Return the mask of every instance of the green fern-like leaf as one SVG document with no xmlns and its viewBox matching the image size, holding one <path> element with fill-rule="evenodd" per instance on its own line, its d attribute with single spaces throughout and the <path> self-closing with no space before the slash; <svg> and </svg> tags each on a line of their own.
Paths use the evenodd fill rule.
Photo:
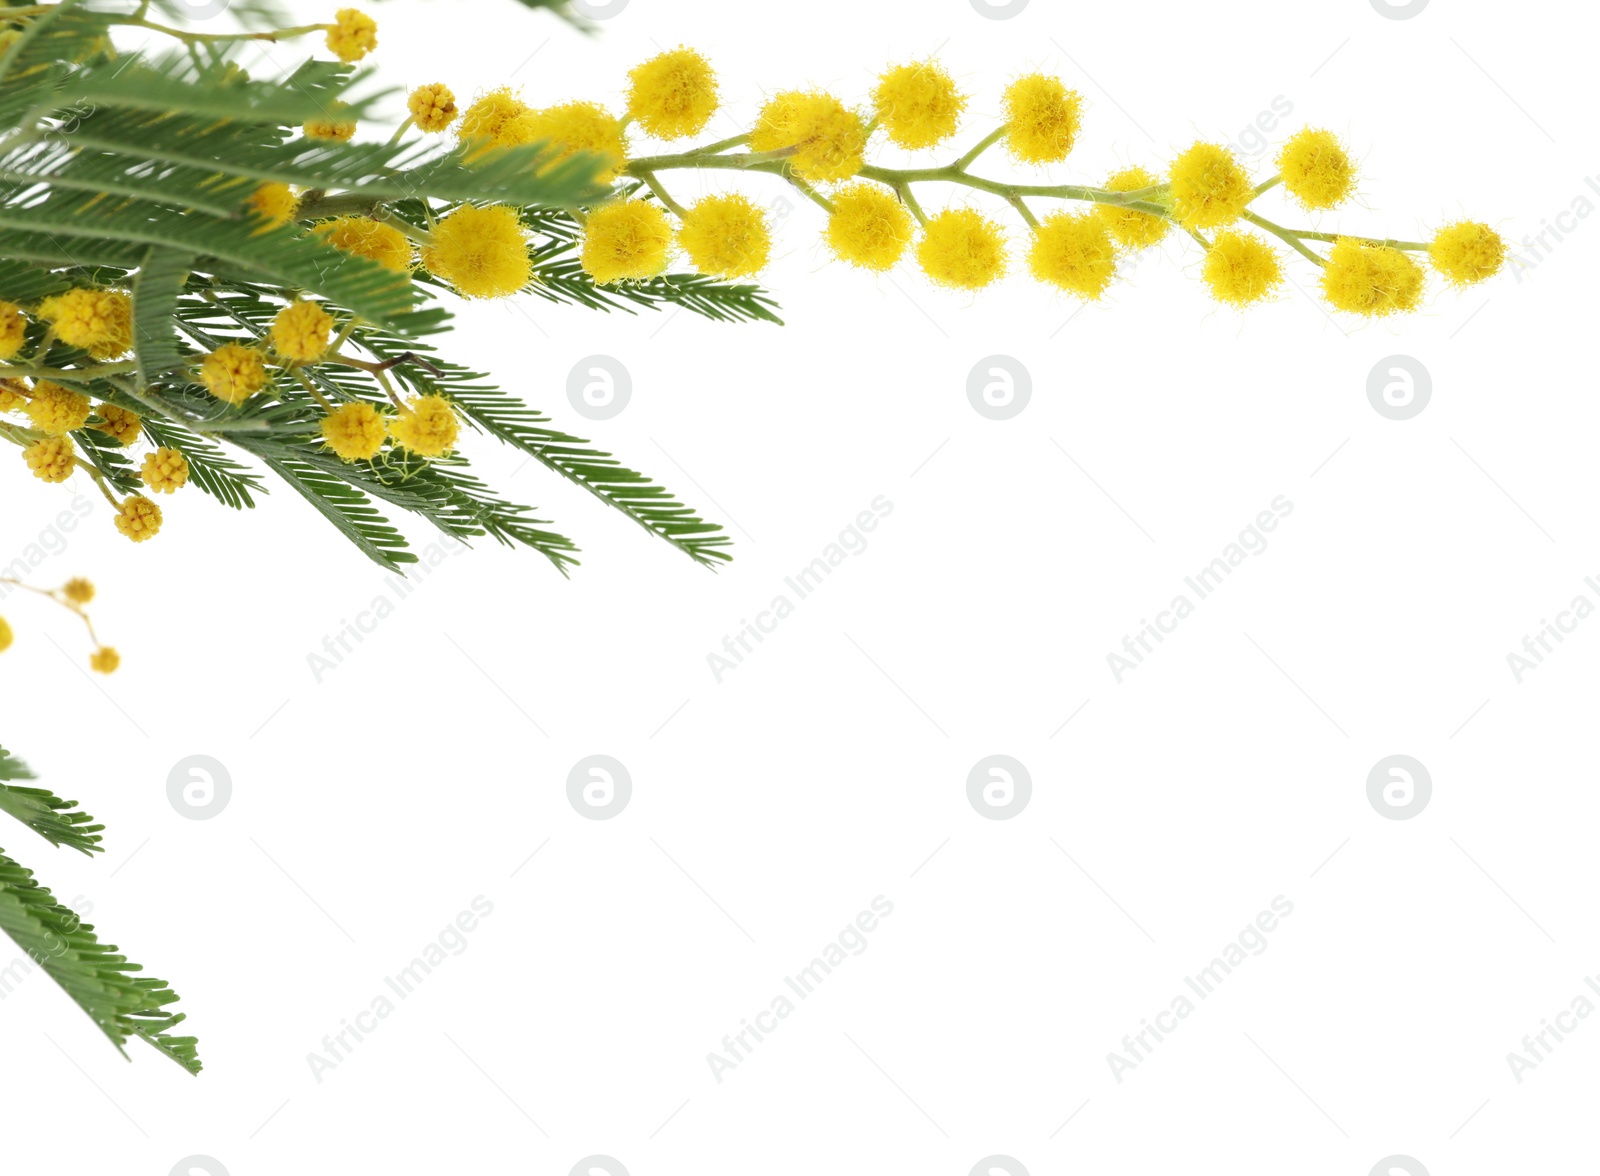
<svg viewBox="0 0 1600 1176">
<path fill-rule="evenodd" d="M 169 1009 L 179 998 L 164 981 L 135 975 L 143 970 L 93 934 L 95 929 L 56 901 L 50 891 L 35 881 L 33 874 L 0 849 L 0 927 L 27 956 L 0 972 L 0 995 L 35 967 L 51 977 L 95 1022 L 119 1050 L 133 1037 L 141 1038 L 194 1074 L 201 1071 L 195 1038 L 170 1033 L 185 1017 Z M 13 817 L 54 845 L 70 847 L 89 855 L 101 851 L 101 824 L 47 790 L 15 783 L 34 778 L 25 764 L 0 747 L 0 812 Z"/>
</svg>

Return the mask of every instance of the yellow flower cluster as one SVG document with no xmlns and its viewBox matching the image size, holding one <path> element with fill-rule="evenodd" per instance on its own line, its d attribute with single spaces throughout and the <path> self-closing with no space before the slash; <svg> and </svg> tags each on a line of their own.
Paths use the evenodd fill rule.
<svg viewBox="0 0 1600 1176">
<path fill-rule="evenodd" d="M 205 356 L 200 365 L 199 380 L 213 396 L 230 404 L 237 405 L 242 404 L 265 387 L 268 381 L 264 357 L 259 349 L 231 342 L 220 347 Z"/>
<path fill-rule="evenodd" d="M 308 300 L 299 300 L 287 306 L 276 315 L 270 333 L 273 348 L 280 357 L 290 363 L 312 362 L 321 358 L 328 348 L 334 319 L 321 304 Z"/>
<path fill-rule="evenodd" d="M 459 433 L 459 423 L 450 400 L 438 395 L 423 395 L 401 406 L 394 416 L 387 417 L 371 404 L 361 401 L 348 402 L 329 412 L 321 421 L 320 428 L 324 443 L 344 461 L 371 461 L 379 456 L 387 439 L 415 456 L 432 458 L 445 456 L 454 449 Z"/>
<path fill-rule="evenodd" d="M 432 83 L 418 87 L 408 95 L 407 107 L 416 126 L 425 133 L 440 133 L 447 129 L 455 120 L 459 112 L 454 93 L 442 83 Z"/>
<path fill-rule="evenodd" d="M 288 184 L 276 182 L 268 182 L 260 185 L 246 202 L 248 209 L 262 220 L 264 229 L 276 228 L 291 222 L 296 216 L 300 202 L 299 197 Z"/>
<path fill-rule="evenodd" d="M 91 669 L 104 674 L 113 673 L 120 665 L 120 656 L 115 649 L 100 643 L 85 607 L 95 598 L 94 585 L 86 579 L 77 577 L 70 579 L 61 587 L 47 590 L 31 586 L 8 575 L 0 575 L 0 583 L 10 588 L 26 588 L 32 593 L 52 600 L 77 616 L 84 624 L 95 647 L 89 659 Z M 5 617 L 0 617 L 0 654 L 14 645 L 15 633 Z"/>
<path fill-rule="evenodd" d="M 377 26 L 374 19 L 354 8 L 343 8 L 336 11 L 334 24 L 327 28 L 326 47 L 343 61 L 349 63 L 358 61 L 377 48 Z"/>
<path fill-rule="evenodd" d="M 862 110 L 822 90 L 780 90 L 765 100 L 746 135 L 672 155 L 630 157 L 621 121 L 594 103 L 574 102 L 535 113 L 504 88 L 483 95 L 464 114 L 459 135 L 488 149 L 535 140 L 534 123 L 560 155 L 584 150 L 605 157 L 605 180 L 621 174 L 644 181 L 643 187 L 594 205 L 586 213 L 579 261 L 598 284 L 647 280 L 664 272 L 676 245 L 699 272 L 725 278 L 755 275 L 772 255 L 772 233 L 760 208 L 746 196 L 728 192 L 682 208 L 668 194 L 662 176 L 677 169 L 739 170 L 785 177 L 828 213 L 823 239 L 836 258 L 874 272 L 887 272 L 910 254 L 934 284 L 965 291 L 981 289 L 1007 276 L 1012 256 L 1026 257 L 1026 272 L 1042 283 L 1083 299 L 1100 299 L 1111 286 L 1124 254 L 1157 245 L 1176 227 L 1204 248 L 1200 277 L 1218 302 L 1241 308 L 1271 297 L 1286 277 L 1277 239 L 1322 267 L 1322 290 L 1335 309 L 1378 316 L 1420 305 L 1423 271 L 1411 255 L 1424 254 L 1452 285 L 1481 281 L 1499 271 L 1507 254 L 1499 234 L 1477 221 L 1445 227 L 1431 243 L 1380 241 L 1285 228 L 1254 212 L 1253 203 L 1278 183 L 1295 206 L 1318 212 L 1338 207 L 1354 194 L 1358 169 L 1337 135 L 1309 126 L 1288 137 L 1275 157 L 1277 174 L 1258 184 L 1228 145 L 1202 140 L 1177 153 L 1160 173 L 1137 165 L 1120 170 L 1096 187 L 1079 184 L 1016 184 L 979 177 L 970 168 L 987 147 L 1001 142 L 1015 162 L 1032 167 L 1068 160 L 1082 129 L 1084 99 L 1057 77 L 1033 72 L 1011 81 L 1002 94 L 1003 123 L 958 160 L 943 167 L 900 169 L 868 164 L 869 145 L 880 130 L 892 146 L 914 152 L 947 143 L 960 129 L 970 98 L 937 61 L 895 63 L 880 75 Z M 680 139 L 704 128 L 719 106 L 718 84 L 709 62 L 693 49 L 678 47 L 636 66 L 629 74 L 625 122 L 658 139 Z M 912 194 L 915 184 L 952 183 L 1005 199 L 1028 229 L 1025 247 L 1014 248 L 1007 228 L 977 208 L 957 205 L 925 214 Z M 1035 216 L 1029 202 L 1054 198 L 1085 201 L 1088 212 Z"/>
<path fill-rule="evenodd" d="M 507 206 L 478 207 L 464 204 L 441 219 L 431 233 L 431 243 L 422 249 L 422 264 L 432 274 L 450 283 L 458 293 L 470 298 L 496 298 L 514 294 L 529 283 L 533 271 L 525 235 L 517 209 Z"/>
<path fill-rule="evenodd" d="M 113 359 L 126 353 L 132 347 L 132 306 L 130 296 L 125 292 L 107 289 L 81 288 L 47 298 L 38 307 L 37 316 L 51 326 L 57 338 L 71 346 L 86 350 L 96 359 Z"/>
<path fill-rule="evenodd" d="M 342 251 L 371 260 L 395 272 L 409 273 L 412 267 L 412 243 L 404 232 L 391 224 L 381 223 L 366 216 L 344 216 L 318 224 L 313 231 L 326 242 Z"/>
</svg>

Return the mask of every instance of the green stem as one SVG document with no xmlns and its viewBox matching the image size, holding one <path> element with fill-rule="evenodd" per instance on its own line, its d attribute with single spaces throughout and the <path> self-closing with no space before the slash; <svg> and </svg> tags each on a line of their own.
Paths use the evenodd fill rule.
<svg viewBox="0 0 1600 1176">
<path fill-rule="evenodd" d="M 1280 173 L 1263 182 L 1255 186 L 1252 192 L 1251 201 L 1258 197 L 1265 192 L 1282 182 L 1283 178 Z"/>
<path fill-rule="evenodd" d="M 36 377 L 62 382 L 83 383 L 96 379 L 135 371 L 137 366 L 133 360 L 71 369 L 41 368 L 26 368 L 0 364 L 0 377 Z"/>
<path fill-rule="evenodd" d="M 1002 125 L 985 137 L 969 151 L 958 159 L 950 166 L 957 171 L 965 171 L 984 151 L 1004 137 L 1008 126 Z"/>
<path fill-rule="evenodd" d="M 334 407 L 314 386 L 304 372 L 297 368 L 292 372 L 306 392 L 328 413 L 335 411 Z"/>
<path fill-rule="evenodd" d="M 201 42 L 209 43 L 242 40 L 258 40 L 275 42 L 281 39 L 297 37 L 328 30 L 331 26 L 324 24 L 315 24 L 258 32 L 196 33 L 136 17 L 110 22 L 117 25 L 137 27 L 165 34 L 190 44 Z"/>
<path fill-rule="evenodd" d="M 1036 231 L 1040 228 L 1039 223 L 1020 196 L 1013 196 L 1008 198 L 1008 202 L 1015 208 L 1028 226 Z"/>
<path fill-rule="evenodd" d="M 1328 242 L 1335 242 L 1339 240 L 1351 240 L 1406 251 L 1428 251 L 1430 247 L 1429 243 L 1386 239 L 1380 239 L 1340 233 L 1334 234 L 1319 232 L 1295 230 L 1287 230 L 1298 238 Z"/>
<path fill-rule="evenodd" d="M 1319 266 L 1326 266 L 1326 261 L 1303 244 L 1294 233 L 1246 209 L 1241 215 L 1244 219 L 1276 236 Z"/>
<path fill-rule="evenodd" d="M 663 205 L 681 219 L 687 215 L 685 209 L 673 199 L 653 173 L 646 172 L 640 175 L 652 192 Z"/>
<path fill-rule="evenodd" d="M 295 219 L 302 221 L 323 220 L 345 215 L 371 215 L 382 206 L 384 200 L 357 191 L 332 194 L 320 192 L 308 193 L 302 201 Z"/>
<path fill-rule="evenodd" d="M 750 135 L 747 133 L 714 142 L 692 150 L 689 154 L 715 154 L 749 142 Z"/>
<path fill-rule="evenodd" d="M 833 211 L 833 204 L 813 187 L 790 169 L 784 173 L 790 183 L 820 207 L 831 215 Z"/>
</svg>

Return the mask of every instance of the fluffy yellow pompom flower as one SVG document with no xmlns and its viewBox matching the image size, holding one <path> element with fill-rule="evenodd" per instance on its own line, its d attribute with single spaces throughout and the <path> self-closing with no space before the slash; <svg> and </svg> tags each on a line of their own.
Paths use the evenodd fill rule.
<svg viewBox="0 0 1600 1176">
<path fill-rule="evenodd" d="M 1028 256 L 1029 266 L 1034 278 L 1089 300 L 1098 300 L 1115 277 L 1116 247 L 1102 222 L 1092 210 L 1080 213 L 1057 212 L 1046 218 L 1035 232 Z"/>
<path fill-rule="evenodd" d="M 10 302 L 0 301 L 0 360 L 10 360 L 20 351 L 24 343 L 27 321 L 20 308 Z"/>
<path fill-rule="evenodd" d="M 278 227 L 294 219 L 299 207 L 299 198 L 286 183 L 268 182 L 260 185 L 246 202 L 248 208 L 260 218 L 266 228 Z"/>
<path fill-rule="evenodd" d="M 640 200 L 626 200 L 603 205 L 591 211 L 586 223 L 580 258 L 582 267 L 599 285 L 628 280 L 644 280 L 660 274 L 666 267 L 673 238 L 672 229 L 665 211 L 656 204 Z"/>
<path fill-rule="evenodd" d="M 306 120 L 302 127 L 302 131 L 307 138 L 330 141 L 347 142 L 353 138 L 357 129 L 357 122 L 349 119 L 327 118 Z"/>
<path fill-rule="evenodd" d="M 142 495 L 133 495 L 123 501 L 113 521 L 118 531 L 135 543 L 144 542 L 158 533 L 162 523 L 162 513 L 160 507 Z"/>
<path fill-rule="evenodd" d="M 199 380 L 214 397 L 233 405 L 240 405 L 266 386 L 267 376 L 262 353 L 254 347 L 230 342 L 207 354 L 200 365 Z M 326 334 L 324 330 L 323 343 L 310 358 L 316 358 L 325 346 Z M 303 317 L 310 318 L 309 312 L 297 312 Z M 275 323 L 273 339 L 277 340 L 277 327 Z M 280 344 L 280 354 L 289 355 Z M 281 321 L 286 311 L 278 315 Z"/>
<path fill-rule="evenodd" d="M 88 397 L 54 382 L 41 380 L 36 383 L 25 411 L 35 429 L 48 434 L 60 435 L 83 427 L 89 417 L 91 405 Z"/>
<path fill-rule="evenodd" d="M 95 593 L 94 585 L 89 580 L 79 577 L 75 577 L 68 580 L 61 590 L 61 594 L 70 601 L 79 605 L 86 605 L 93 600 Z"/>
<path fill-rule="evenodd" d="M 370 460 L 381 451 L 387 432 L 386 423 L 381 413 L 373 405 L 360 401 L 354 401 L 342 405 L 327 414 L 321 421 L 320 430 L 325 442 L 344 461 Z"/>
<path fill-rule="evenodd" d="M 533 113 L 532 109 L 505 86 L 483 94 L 472 103 L 462 115 L 456 133 L 462 141 L 471 141 L 483 148 L 513 146 L 528 141 L 519 137 L 513 130 L 522 118 Z"/>
<path fill-rule="evenodd" d="M 388 422 L 389 433 L 398 445 L 416 454 L 427 457 L 443 456 L 453 448 L 460 429 L 453 409 L 448 399 L 435 395 L 427 395 L 414 400 Z"/>
<path fill-rule="evenodd" d="M 418 87 L 409 94 L 407 102 L 408 110 L 418 129 L 426 133 L 437 133 L 446 130 L 456 119 L 458 112 L 455 96 L 449 88 L 441 83 L 430 83 Z"/>
<path fill-rule="evenodd" d="M 27 447 L 23 452 L 24 459 L 35 477 L 50 483 L 64 482 L 72 475 L 76 460 L 76 453 L 71 439 L 66 436 L 51 436 L 42 439 Z"/>
<path fill-rule="evenodd" d="M 1101 204 L 1095 206 L 1095 211 L 1111 236 L 1120 245 L 1132 249 L 1144 248 L 1160 241 L 1165 236 L 1170 223 L 1162 217 L 1117 205 Z M 1137 191 L 1156 185 L 1157 179 L 1142 167 L 1134 166 L 1118 172 L 1109 177 L 1104 186 L 1108 191 L 1123 192 Z"/>
<path fill-rule="evenodd" d="M 630 71 L 626 107 L 628 115 L 647 133 L 657 138 L 671 140 L 695 134 L 703 130 L 718 107 L 719 97 L 715 73 L 706 58 L 695 50 L 681 46 L 642 63 Z"/>
<path fill-rule="evenodd" d="M 1369 316 L 1380 317 L 1414 309 L 1420 301 L 1424 280 L 1423 269 L 1403 252 L 1393 248 L 1341 238 L 1334 245 L 1323 273 L 1323 291 L 1329 302 L 1338 309 Z"/>
<path fill-rule="evenodd" d="M 968 101 L 948 73 L 934 61 L 908 63 L 893 67 L 880 76 L 873 98 L 876 114 L 892 142 L 907 149 L 919 149 L 934 146 L 954 134 Z"/>
<path fill-rule="evenodd" d="M 1282 281 L 1282 271 L 1277 253 L 1261 239 L 1255 235 L 1229 230 L 1218 234 L 1203 263 L 1202 276 L 1214 297 L 1221 302 L 1240 307 L 1246 306 L 1266 298 Z"/>
<path fill-rule="evenodd" d="M 39 306 L 39 316 L 54 327 L 57 337 L 69 345 L 87 350 L 94 358 L 109 359 L 124 354 L 132 345 L 132 309 L 129 295 L 120 291 L 81 288 L 48 298 Z"/>
<path fill-rule="evenodd" d="M 4 652 L 13 644 L 14 636 L 12 628 L 4 618 L 0 616 L 0 652 Z M 0 52 L 3 52 L 4 46 L 0 43 Z"/>
<path fill-rule="evenodd" d="M 153 491 L 170 494 L 187 483 L 189 474 L 188 462 L 177 449 L 162 447 L 145 456 L 140 472 L 141 480 Z"/>
<path fill-rule="evenodd" d="M 279 311 L 275 317 L 270 334 L 273 346 L 280 356 L 293 362 L 310 362 L 319 359 L 326 352 L 334 319 L 318 302 L 300 300 Z"/>
<path fill-rule="evenodd" d="M 0 413 L 6 413 L 25 410 L 28 400 L 26 393 L 26 385 L 19 381 L 10 379 L 0 378 Z"/>
<path fill-rule="evenodd" d="M 604 162 L 596 178 L 600 184 L 611 184 L 626 164 L 626 141 L 621 121 L 594 102 L 573 101 L 525 114 L 507 125 L 501 137 L 517 144 L 544 141 L 554 149 L 550 162 L 554 164 L 581 152 L 598 157 Z"/>
<path fill-rule="evenodd" d="M 341 251 L 366 258 L 396 272 L 409 272 L 412 265 L 412 247 L 409 238 L 396 227 L 361 216 L 345 216 L 315 225 L 314 232 L 328 243 Z"/>
<path fill-rule="evenodd" d="M 1464 286 L 1484 280 L 1498 272 L 1506 258 L 1506 245 L 1501 236 L 1487 225 L 1480 222 L 1460 221 L 1442 228 L 1435 236 L 1428 250 L 1431 262 L 1453 285 Z"/>
<path fill-rule="evenodd" d="M 857 183 L 834 192 L 825 235 L 828 245 L 840 259 L 856 266 L 877 272 L 889 271 L 900 259 L 913 239 L 913 220 L 907 209 L 889 192 L 877 184 Z"/>
<path fill-rule="evenodd" d="M 377 27 L 374 19 L 354 8 L 343 8 L 336 11 L 334 25 L 327 30 L 326 47 L 346 63 L 358 62 L 377 47 L 376 31 Z"/>
<path fill-rule="evenodd" d="M 119 445 L 126 447 L 132 444 L 138 437 L 142 428 L 142 421 L 138 413 L 111 404 L 100 404 L 96 410 L 101 422 L 94 428 L 113 437 Z"/>
<path fill-rule="evenodd" d="M 120 655 L 114 648 L 103 646 L 92 653 L 90 659 L 90 666 L 94 671 L 104 674 L 110 674 L 116 671 L 120 665 Z"/>
<path fill-rule="evenodd" d="M 762 107 L 750 140 L 752 151 L 761 152 L 795 149 L 790 161 L 795 171 L 805 179 L 820 182 L 838 182 L 854 176 L 863 165 L 868 130 L 860 115 L 846 107 L 839 99 L 822 92 L 789 91 L 777 94 Z"/>
<path fill-rule="evenodd" d="M 490 298 L 510 296 L 527 284 L 534 275 L 517 209 L 501 205 L 484 208 L 464 204 L 439 221 L 432 234 L 432 244 L 422 250 L 422 262 L 429 272 L 449 282 L 463 297 Z"/>
<path fill-rule="evenodd" d="M 1252 198 L 1253 189 L 1248 175 L 1226 146 L 1200 141 L 1178 156 L 1173 162 L 1170 174 L 1173 209 L 1181 223 L 1190 228 L 1201 229 L 1222 226 L 1236 221 Z"/>
<path fill-rule="evenodd" d="M 979 289 L 1002 277 L 1006 269 L 1007 253 L 1005 237 L 999 225 L 972 209 L 949 209 L 933 217 L 925 227 L 923 237 L 917 247 L 917 257 L 924 271 L 936 284 L 962 289 Z"/>
<path fill-rule="evenodd" d="M 1082 98 L 1056 78 L 1040 74 L 1031 74 L 1018 79 L 1006 89 L 1003 100 L 1006 122 L 1006 143 L 1011 154 L 1021 162 L 1035 164 L 1058 162 L 1066 158 L 1073 146 L 1081 124 Z"/>
<path fill-rule="evenodd" d="M 1292 135 L 1280 149 L 1277 162 L 1285 187 L 1305 207 L 1312 210 L 1330 209 L 1343 202 L 1355 190 L 1356 168 L 1340 140 L 1330 131 L 1307 127 Z"/>
<path fill-rule="evenodd" d="M 759 272 L 767 263 L 771 242 L 764 212 L 744 195 L 731 194 L 704 198 L 687 210 L 678 233 L 678 240 L 695 266 L 701 273 L 728 278 L 745 277 Z"/>
</svg>

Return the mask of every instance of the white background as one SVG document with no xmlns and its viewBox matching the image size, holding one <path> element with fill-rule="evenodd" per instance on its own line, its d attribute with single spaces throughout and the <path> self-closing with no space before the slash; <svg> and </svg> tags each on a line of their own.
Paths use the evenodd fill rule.
<svg viewBox="0 0 1600 1176">
<path fill-rule="evenodd" d="M 608 316 L 536 302 L 465 309 L 453 349 L 730 526 L 738 559 L 713 575 L 512 452 L 470 442 L 486 476 L 580 540 L 585 562 L 569 582 L 532 553 L 485 548 L 446 561 L 338 668 L 315 682 L 307 655 L 392 586 L 285 488 L 243 517 L 192 491 L 173 497 L 158 541 L 128 547 L 100 503 L 36 578 L 94 577 L 101 631 L 126 657 L 114 679 L 86 681 L 81 636 L 53 611 L 10 598 L 4 741 L 109 826 L 108 854 L 86 861 L 9 831 L 5 845 L 183 997 L 207 1067 L 196 1081 L 140 1046 L 126 1065 L 57 989 L 36 975 L 0 1002 L 4 1165 L 9 1172 L 166 1174 L 182 1156 L 211 1156 L 231 1174 L 501 1170 L 566 1175 L 581 1156 L 614 1156 L 633 1176 L 895 1171 L 962 1176 L 996 1153 L 1039 1173 L 1190 1171 L 1365 1176 L 1382 1156 L 1411 1155 L 1433 1175 L 1588 1169 L 1600 1021 L 1587 1021 L 1519 1084 L 1505 1058 L 1600 973 L 1592 851 L 1600 620 L 1587 622 L 1519 685 L 1505 657 L 1600 572 L 1593 522 L 1593 275 L 1600 224 L 1582 223 L 1531 268 L 1458 295 L 1434 280 L 1424 313 L 1388 324 L 1335 321 L 1298 289 L 1242 317 L 1208 301 L 1185 239 L 1141 255 L 1103 303 L 1082 309 L 1019 276 L 976 298 L 934 290 L 909 266 L 877 281 L 826 259 L 818 210 L 796 198 L 768 278 L 789 325 L 720 326 L 680 315 Z M 963 144 L 994 126 L 1003 85 L 1027 69 L 1057 70 L 1089 103 L 1079 149 L 1049 176 L 1093 182 L 1134 161 L 1154 170 L 1199 136 L 1234 139 L 1280 96 L 1294 109 L 1267 137 L 1318 124 L 1342 133 L 1362 162 L 1361 199 L 1322 226 L 1413 238 L 1466 214 L 1520 239 L 1567 209 L 1599 171 L 1588 82 L 1597 21 L 1581 7 L 1436 2 L 1414 20 L 1385 19 L 1365 0 L 1292 4 L 1032 4 L 1015 20 L 986 20 L 965 0 L 765 6 L 637 0 L 590 39 L 511 2 L 378 5 L 383 76 L 399 86 L 444 79 L 464 95 L 510 79 L 534 104 L 581 96 L 617 103 L 628 66 L 681 40 L 713 56 L 729 103 L 716 135 L 748 125 L 764 92 L 813 83 L 860 102 L 883 66 L 936 51 L 973 96 Z M 1280 494 L 1294 505 L 1269 541 L 1120 685 L 1105 659 Z M 1280 894 L 1295 905 L 1267 942 L 1120 1084 L 1105 1059 Z M 853 956 L 719 1084 L 705 1059 L 881 894 L 895 907 Z M 306 1060 L 479 894 L 495 911 L 348 1059 L 316 1081 Z M 868 541 L 720 684 L 706 659 L 880 495 L 894 505 Z M 612 421 L 586 422 L 564 402 L 568 370 L 594 352 L 616 356 L 632 374 L 633 402 Z M 586 821 L 566 799 L 568 769 L 596 752 L 627 765 L 634 796 L 615 820 Z M 1424 762 L 1435 791 L 1420 817 L 1387 821 L 1367 801 L 1368 769 L 1396 752 Z M 967 771 L 996 752 L 1027 765 L 1033 800 L 1017 818 L 987 821 L 966 800 Z M 187 821 L 166 800 L 168 771 L 191 753 L 226 764 L 234 797 L 215 820 Z M 1434 398 L 1414 420 L 1386 420 L 1366 400 L 1368 371 L 1396 352 L 1427 366 Z M 1031 371 L 1032 401 L 1010 421 L 986 420 L 967 403 L 968 370 L 999 353 Z M 10 474 L 2 556 L 9 562 L 71 497 Z M 764 175 L 743 181 L 764 202 L 781 193 Z"/>
</svg>

